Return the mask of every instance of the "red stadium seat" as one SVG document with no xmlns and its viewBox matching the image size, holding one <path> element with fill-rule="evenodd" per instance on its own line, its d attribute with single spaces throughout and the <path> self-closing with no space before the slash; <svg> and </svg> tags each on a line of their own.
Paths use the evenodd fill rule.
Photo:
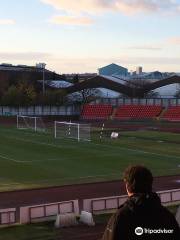
<svg viewBox="0 0 180 240">
<path fill-rule="evenodd" d="M 93 105 L 87 104 L 85 105 L 84 106 L 81 114 L 81 118 L 85 120 L 103 120 L 108 119 L 108 118 L 112 113 L 113 109 L 111 105 L 105 104 L 106 105 L 101 104 Z"/>
<path fill-rule="evenodd" d="M 145 105 L 123 105 L 118 108 L 115 117 L 115 119 L 120 119 L 118 120 L 125 119 L 151 119 L 157 117 L 161 113 L 162 109 L 162 107 L 161 106 Z"/>
<path fill-rule="evenodd" d="M 164 114 L 162 118 L 162 119 L 170 121 L 180 121 L 180 106 L 171 106 L 171 108 L 170 106 Z"/>
</svg>

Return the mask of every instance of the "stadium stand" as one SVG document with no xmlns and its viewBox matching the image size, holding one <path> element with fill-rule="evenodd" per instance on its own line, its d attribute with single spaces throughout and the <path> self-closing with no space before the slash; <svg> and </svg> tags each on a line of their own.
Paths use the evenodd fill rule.
<svg viewBox="0 0 180 240">
<path fill-rule="evenodd" d="M 111 105 L 105 104 L 104 105 L 100 104 L 94 105 L 93 105 L 88 104 L 84 105 L 81 115 L 81 118 L 85 120 L 99 120 L 97 119 L 104 120 L 109 118 L 112 113 L 113 109 Z"/>
<path fill-rule="evenodd" d="M 161 113 L 162 109 L 162 107 L 161 106 L 151 105 L 122 105 L 124 106 L 120 106 L 117 110 L 114 118 L 118 120 L 125 119 L 151 119 L 157 117 Z"/>
<path fill-rule="evenodd" d="M 170 121 L 180 121 L 180 106 L 172 106 L 170 107 L 169 107 L 162 117 L 162 119 Z"/>
<path fill-rule="evenodd" d="M 113 114 L 113 108 L 111 105 L 107 104 L 99 104 L 95 105 L 86 104 L 83 108 L 81 115 L 81 118 L 85 120 L 104 120 L 109 118 L 112 114 L 114 119 L 118 120 L 133 119 L 151 119 L 156 117 L 159 116 L 162 111 L 162 107 L 161 106 L 153 105 L 123 105 L 117 108 L 114 114 Z"/>
</svg>

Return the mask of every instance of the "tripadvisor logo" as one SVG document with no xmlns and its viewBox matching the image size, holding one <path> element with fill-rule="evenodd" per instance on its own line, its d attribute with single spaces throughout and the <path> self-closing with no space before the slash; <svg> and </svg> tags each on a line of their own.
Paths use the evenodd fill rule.
<svg viewBox="0 0 180 240">
<path fill-rule="evenodd" d="M 135 230 L 135 234 L 140 236 L 141 235 L 143 234 L 143 228 L 139 227 L 138 226 Z"/>
<path fill-rule="evenodd" d="M 154 229 L 144 228 L 144 229 L 140 227 L 137 227 L 135 230 L 135 234 L 139 236 L 143 234 L 173 234 L 174 230 L 172 229 Z"/>
</svg>

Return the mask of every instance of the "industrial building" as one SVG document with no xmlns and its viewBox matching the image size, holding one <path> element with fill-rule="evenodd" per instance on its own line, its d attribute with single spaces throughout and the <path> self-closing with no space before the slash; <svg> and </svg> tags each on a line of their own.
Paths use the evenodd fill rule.
<svg viewBox="0 0 180 240">
<path fill-rule="evenodd" d="M 116 75 L 119 76 L 127 76 L 128 74 L 128 69 L 125 68 L 116 64 L 112 63 L 112 64 L 106 66 L 98 69 L 99 75 L 112 76 Z"/>
</svg>

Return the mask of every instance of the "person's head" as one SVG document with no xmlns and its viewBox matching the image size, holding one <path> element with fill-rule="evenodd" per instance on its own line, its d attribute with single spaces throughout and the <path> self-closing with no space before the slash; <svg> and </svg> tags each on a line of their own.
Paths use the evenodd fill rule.
<svg viewBox="0 0 180 240">
<path fill-rule="evenodd" d="M 153 178 L 151 171 L 149 170 L 145 167 L 140 165 L 135 165 L 137 166 L 129 166 L 124 172 L 124 182 L 125 182 L 128 195 L 130 196 L 136 193 L 147 193 L 152 192 L 152 188 Z"/>
</svg>

